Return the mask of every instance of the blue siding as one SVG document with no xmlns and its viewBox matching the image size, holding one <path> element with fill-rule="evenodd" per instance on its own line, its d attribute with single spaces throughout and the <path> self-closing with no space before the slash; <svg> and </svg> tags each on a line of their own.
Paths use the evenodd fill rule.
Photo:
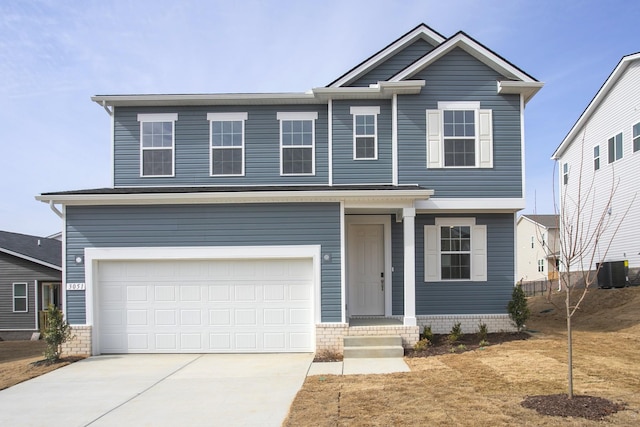
<svg viewBox="0 0 640 427">
<path fill-rule="evenodd" d="M 115 187 L 144 186 L 191 186 L 208 185 L 215 186 L 244 185 L 328 184 L 328 158 L 327 105 L 293 105 L 289 106 L 256 106 L 174 107 L 119 107 L 115 109 L 114 136 Z M 208 112 L 248 112 L 248 119 L 245 123 L 245 177 L 210 177 L 209 128 L 207 117 Z M 315 154 L 315 176 L 280 176 L 280 131 L 276 113 L 285 111 L 318 111 L 318 118 L 315 122 L 316 149 Z M 178 113 L 178 119 L 175 125 L 175 177 L 140 177 L 140 125 L 137 119 L 138 113 Z"/>
<path fill-rule="evenodd" d="M 333 203 L 294 203 L 288 204 L 263 204 L 132 206 L 95 206 L 87 207 L 67 206 L 66 211 L 67 251 L 66 256 L 67 282 L 84 282 L 84 265 L 77 265 L 74 261 L 75 257 L 84 253 L 84 249 L 90 247 L 144 247 L 189 246 L 296 245 L 321 245 L 323 254 L 331 254 L 333 262 L 322 263 L 321 308 L 323 322 L 341 321 L 340 260 L 340 205 Z M 85 322 L 85 291 L 67 291 L 68 317 L 71 324 L 81 324 Z"/>
<path fill-rule="evenodd" d="M 379 81 L 385 81 L 405 68 L 412 63 L 435 48 L 426 41 L 419 39 L 404 49 L 385 61 L 374 69 L 370 71 L 348 85 L 349 86 L 365 87 L 371 84 L 375 84 Z"/>
<path fill-rule="evenodd" d="M 447 215 L 443 214 L 431 215 L 418 214 L 415 221 L 416 231 L 415 235 L 416 257 L 416 314 L 421 315 L 448 314 L 489 314 L 506 313 L 506 306 L 511 297 L 515 277 L 514 264 L 514 214 L 489 214 L 467 215 L 475 217 L 477 225 L 487 225 L 487 270 L 488 274 L 486 282 L 451 281 L 443 282 L 424 282 L 424 225 L 434 225 L 436 216 L 441 218 L 449 216 L 460 217 L 464 215 Z M 393 263 L 395 271 L 393 278 L 393 315 L 403 314 L 403 299 L 395 297 L 402 294 L 403 284 L 403 276 L 396 273 L 402 270 L 403 258 L 402 247 L 403 241 L 402 224 L 398 224 L 393 227 Z"/>
<path fill-rule="evenodd" d="M 391 105 L 390 101 L 371 100 L 367 101 L 333 101 L 333 180 L 334 184 L 392 184 L 392 152 Z M 380 106 L 380 113 L 377 117 L 378 147 L 378 160 L 353 160 L 353 117 L 350 112 L 350 106 Z"/>
<path fill-rule="evenodd" d="M 498 95 L 496 81 L 504 77 L 460 49 L 458 47 L 412 78 L 426 80 L 427 84 L 419 95 L 402 95 L 398 97 L 398 132 L 399 184 L 416 184 L 435 189 L 435 197 L 492 198 L 522 198 L 522 178 L 520 108 L 519 95 Z M 481 108 L 493 110 L 493 169 L 426 169 L 426 109 L 437 109 L 437 101 L 480 101 Z"/>
</svg>

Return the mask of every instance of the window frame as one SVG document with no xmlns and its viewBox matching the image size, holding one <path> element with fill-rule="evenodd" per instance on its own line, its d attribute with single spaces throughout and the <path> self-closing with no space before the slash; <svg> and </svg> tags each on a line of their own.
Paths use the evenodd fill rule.
<svg viewBox="0 0 640 427">
<path fill-rule="evenodd" d="M 594 171 L 596 171 L 600 170 L 600 145 L 595 145 L 594 148 L 594 161 L 593 165 L 594 167 Z"/>
<path fill-rule="evenodd" d="M 353 117 L 352 121 L 353 125 L 353 161 L 363 161 L 378 160 L 378 122 L 377 118 L 380 113 L 380 106 L 352 106 L 350 109 L 350 113 Z M 374 138 L 374 157 L 357 157 L 357 142 L 358 138 Z M 357 117 L 361 116 L 373 116 L 374 124 L 373 122 L 374 129 L 374 133 L 372 134 L 357 135 Z"/>
<path fill-rule="evenodd" d="M 209 122 L 209 170 L 211 177 L 238 177 L 245 176 L 245 123 L 248 119 L 248 112 L 236 112 L 234 113 L 207 113 L 207 119 Z M 231 122 L 241 122 L 241 146 L 213 146 L 213 126 L 214 122 L 220 123 Z M 214 171 L 213 156 L 214 150 L 241 150 L 241 172 L 236 174 L 215 174 Z"/>
<path fill-rule="evenodd" d="M 493 113 L 491 109 L 481 109 L 480 101 L 442 101 L 437 103 L 437 110 L 426 110 L 427 168 L 440 169 L 470 169 L 493 168 Z M 444 137 L 444 111 L 474 111 L 474 150 L 475 160 L 473 166 L 445 166 L 445 139 L 461 139 L 456 137 Z M 470 136 L 463 139 L 471 140 Z"/>
<path fill-rule="evenodd" d="M 475 216 L 470 218 L 435 218 L 435 225 L 424 225 L 424 282 L 439 282 L 443 283 L 460 282 L 486 282 L 488 279 L 487 274 L 488 268 L 487 245 L 487 225 L 477 225 Z M 442 270 L 441 227 L 462 226 L 470 228 L 470 262 L 469 267 L 470 275 L 470 279 L 442 279 Z"/>
<path fill-rule="evenodd" d="M 615 135 L 607 139 L 608 155 L 608 164 L 611 164 L 623 158 L 624 150 L 623 148 L 624 146 L 623 132 L 620 132 Z"/>
<path fill-rule="evenodd" d="M 563 185 L 568 185 L 569 173 L 569 166 L 567 162 L 563 163 L 563 171 L 562 175 L 563 179 Z"/>
<path fill-rule="evenodd" d="M 638 151 L 640 151 L 640 121 L 632 126 L 632 148 L 634 153 Z"/>
<path fill-rule="evenodd" d="M 138 114 L 137 119 L 139 123 L 140 141 L 140 150 L 139 154 L 140 158 L 140 178 L 160 178 L 175 177 L 176 170 L 175 157 L 175 140 L 176 128 L 175 124 L 178 119 L 178 113 L 161 113 L 159 114 Z M 144 123 L 171 123 L 172 130 L 171 147 L 144 147 L 143 139 L 144 135 L 143 130 Z M 171 150 L 172 174 L 154 175 L 144 175 L 144 155 L 145 151 L 159 151 L 162 150 Z"/>
<path fill-rule="evenodd" d="M 544 273 L 544 259 L 538 259 L 537 268 L 539 273 Z"/>
<path fill-rule="evenodd" d="M 12 305 L 13 313 L 29 313 L 28 298 L 29 293 L 28 288 L 28 282 L 16 282 L 12 284 Z M 16 310 L 16 300 L 19 299 L 24 300 L 25 304 L 25 310 Z M 16 285 L 24 286 L 24 296 L 20 296 L 16 295 Z"/>
<path fill-rule="evenodd" d="M 314 112 L 277 112 L 277 118 L 279 122 L 279 135 L 280 157 L 280 176 L 290 177 L 295 176 L 316 176 L 315 165 L 316 139 L 315 132 L 316 128 L 315 123 L 318 117 L 318 113 L 314 111 Z M 284 156 L 283 156 L 285 148 L 298 148 L 311 149 L 312 165 L 312 170 L 308 173 L 284 173 Z M 290 121 L 294 122 L 301 121 L 311 121 L 311 131 L 312 141 L 311 146 L 305 145 L 283 145 L 283 123 L 286 121 Z"/>
</svg>

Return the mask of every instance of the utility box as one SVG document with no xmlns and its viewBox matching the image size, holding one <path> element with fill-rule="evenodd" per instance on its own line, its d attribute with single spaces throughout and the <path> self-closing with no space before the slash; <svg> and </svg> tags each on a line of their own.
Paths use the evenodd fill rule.
<svg viewBox="0 0 640 427">
<path fill-rule="evenodd" d="M 605 262 L 596 264 L 597 268 L 599 268 L 597 276 L 598 282 L 598 287 L 606 289 L 614 287 L 617 288 L 621 288 L 628 285 L 628 260 L 623 261 Z"/>
</svg>

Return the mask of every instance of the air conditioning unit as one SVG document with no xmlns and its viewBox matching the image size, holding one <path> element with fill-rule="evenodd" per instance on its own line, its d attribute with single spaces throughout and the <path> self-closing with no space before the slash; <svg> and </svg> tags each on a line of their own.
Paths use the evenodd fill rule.
<svg viewBox="0 0 640 427">
<path fill-rule="evenodd" d="M 628 285 L 628 260 L 623 261 L 605 262 L 596 264 L 597 268 L 599 268 L 597 276 L 598 282 L 598 287 L 606 289 L 614 287 L 617 288 L 621 288 Z"/>
</svg>

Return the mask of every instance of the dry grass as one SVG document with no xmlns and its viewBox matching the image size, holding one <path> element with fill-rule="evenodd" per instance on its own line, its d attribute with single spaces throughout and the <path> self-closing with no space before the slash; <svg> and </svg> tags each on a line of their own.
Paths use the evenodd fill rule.
<svg viewBox="0 0 640 427">
<path fill-rule="evenodd" d="M 42 341 L 0 341 L 0 390 L 4 389 L 67 365 L 79 358 L 68 359 L 52 365 L 39 364 L 35 367 L 32 363 L 44 360 L 43 354 L 46 344 Z"/>
<path fill-rule="evenodd" d="M 527 341 L 515 341 L 471 352 L 406 360 L 413 372 L 387 375 L 327 376 L 309 377 L 293 403 L 285 426 L 369 426 L 414 425 L 469 426 L 483 425 L 500 426 L 523 425 L 550 426 L 598 426 L 605 425 L 640 426 L 640 288 L 592 290 L 582 310 L 574 319 L 574 389 L 577 394 L 588 394 L 627 403 L 627 409 L 600 421 L 591 421 L 580 418 L 564 418 L 540 415 L 519 405 L 526 395 L 566 393 L 566 339 L 564 319 L 558 309 L 545 313 L 539 313 L 553 307 L 541 297 L 530 299 L 533 316 L 527 327 L 540 332 Z M 554 302 L 561 303 L 563 295 L 553 295 Z"/>
</svg>

